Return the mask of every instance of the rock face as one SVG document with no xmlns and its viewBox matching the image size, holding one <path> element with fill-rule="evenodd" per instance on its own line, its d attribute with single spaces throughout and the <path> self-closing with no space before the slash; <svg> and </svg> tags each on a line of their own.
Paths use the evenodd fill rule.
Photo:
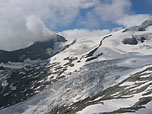
<svg viewBox="0 0 152 114">
<path fill-rule="evenodd" d="M 61 43 L 66 41 L 64 37 L 58 36 L 54 39 L 43 42 L 37 42 L 27 48 L 9 52 L 2 50 L 0 53 L 1 55 L 0 62 L 0 114 L 76 114 L 103 114 L 130 113 L 139 114 L 137 111 L 144 109 L 148 111 L 149 103 L 151 103 L 150 110 L 152 106 L 152 62 L 152 29 L 150 26 L 147 30 L 146 27 L 152 25 L 150 20 L 137 27 L 134 27 L 125 33 L 122 30 L 114 32 L 106 36 L 102 36 L 99 39 L 95 38 L 79 38 L 68 45 L 68 44 L 61 47 Z M 144 112 L 140 114 L 152 114 Z M 41 61 L 32 61 L 39 59 Z M 28 61 L 29 58 L 31 61 Z"/>
<path fill-rule="evenodd" d="M 44 80 L 51 74 L 49 68 L 50 70 L 49 62 L 51 61 L 47 60 L 47 59 L 65 49 L 69 45 L 63 46 L 61 46 L 61 43 L 66 42 L 66 39 L 64 37 L 57 35 L 56 37 L 47 41 L 39 42 L 37 42 L 30 46 L 26 48 L 13 51 L 8 51 L 0 50 L 0 109 L 3 108 L 10 106 L 27 99 L 32 96 L 36 94 L 37 94 L 44 89 L 46 89 L 48 85 L 54 81 L 53 79 L 49 79 L 52 81 L 45 81 L 45 83 L 40 80 Z M 16 62 L 20 62 L 21 66 L 21 68 L 16 68 Z M 42 60 L 40 61 L 34 62 L 31 60 Z M 29 64 L 24 66 L 28 61 Z M 13 62 L 10 67 L 10 62 Z M 31 59 L 30 60 L 30 61 L 27 60 Z"/>
<path fill-rule="evenodd" d="M 139 43 L 144 43 L 146 41 L 146 37 L 142 36 L 137 36 L 139 37 L 136 36 L 132 36 L 132 38 L 124 38 L 122 42 L 123 44 L 136 45 Z"/>
<path fill-rule="evenodd" d="M 137 45 L 138 43 L 138 42 L 135 37 L 131 37 L 133 38 L 127 38 L 123 39 L 122 43 L 123 41 L 123 45 L 124 44 Z"/>
<path fill-rule="evenodd" d="M 37 42 L 26 48 L 13 51 L 8 51 L 0 50 L 0 63 L 7 63 L 8 61 L 13 62 L 22 62 L 27 59 L 34 60 L 41 59 L 39 60 L 44 60 L 52 56 L 57 53 L 60 49 L 59 48 L 60 46 L 58 45 L 57 47 L 56 44 L 59 43 L 66 42 L 66 39 L 65 38 L 58 35 L 57 34 L 56 38 L 54 38 L 50 40 L 42 42 Z"/>
<path fill-rule="evenodd" d="M 37 94 L 43 90 L 47 88 L 47 86 L 53 82 L 53 79 L 49 81 L 40 81 L 42 80 L 46 80 L 47 76 L 48 76 L 51 74 L 49 70 L 50 68 L 50 66 L 47 67 L 47 66 L 49 63 L 49 61 L 45 61 L 43 60 L 42 62 L 35 64 L 28 65 L 22 68 L 18 69 L 13 69 L 0 67 L 0 79 L 1 77 L 0 84 L 0 109 L 3 108 L 8 107 L 15 104 L 27 99 L 32 96 Z M 5 77 L 4 79 L 2 78 Z"/>
<path fill-rule="evenodd" d="M 147 39 L 144 37 L 142 37 L 138 40 L 142 43 L 145 43 L 143 42 Z"/>
<path fill-rule="evenodd" d="M 0 66 L 0 70 L 4 70 L 4 67 L 2 66 Z"/>
</svg>

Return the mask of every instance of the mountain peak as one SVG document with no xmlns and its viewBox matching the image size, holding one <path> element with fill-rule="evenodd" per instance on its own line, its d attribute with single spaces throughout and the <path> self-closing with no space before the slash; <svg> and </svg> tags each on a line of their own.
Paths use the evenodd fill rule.
<svg viewBox="0 0 152 114">
<path fill-rule="evenodd" d="M 141 27 L 146 28 L 150 26 L 152 26 L 152 20 L 148 20 L 144 21 L 141 25 Z"/>
<path fill-rule="evenodd" d="M 14 51 L 10 51 L 0 50 L 0 54 L 1 58 L 0 59 L 0 63 L 7 63 L 8 61 L 13 62 L 22 62 L 26 60 L 26 59 L 35 60 L 43 60 L 47 59 L 55 54 L 59 51 L 62 50 L 63 47 L 59 45 L 62 43 L 67 41 L 66 40 L 64 37 L 57 35 L 53 38 L 48 40 L 36 42 L 31 45 L 28 47 L 21 49 L 16 50 Z"/>
<path fill-rule="evenodd" d="M 137 26 L 133 26 L 128 28 L 123 31 L 123 32 L 132 31 L 145 31 L 146 28 L 150 26 L 152 26 L 152 20 L 148 20 L 144 21 L 141 25 Z"/>
</svg>

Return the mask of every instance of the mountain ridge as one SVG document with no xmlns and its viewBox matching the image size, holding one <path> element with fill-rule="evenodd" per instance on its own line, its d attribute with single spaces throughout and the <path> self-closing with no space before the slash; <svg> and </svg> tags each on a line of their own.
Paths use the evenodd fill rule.
<svg viewBox="0 0 152 114">
<path fill-rule="evenodd" d="M 0 63 L 7 63 L 8 61 L 13 62 L 22 62 L 26 60 L 27 59 L 36 60 L 38 59 L 43 60 L 47 59 L 52 56 L 56 54 L 59 50 L 62 50 L 58 48 L 58 49 L 55 47 L 56 43 L 62 43 L 66 42 L 66 39 L 65 38 L 58 35 L 54 38 L 46 41 L 36 42 L 29 46 L 25 48 L 12 51 L 10 51 L 0 50 Z M 49 52 L 47 54 L 47 51 L 51 51 Z M 57 46 L 60 47 L 60 44 Z M 54 49 L 54 53 L 53 51 Z"/>
<path fill-rule="evenodd" d="M 151 107 L 152 97 L 151 87 L 152 79 L 152 67 L 152 48 L 151 44 L 152 40 L 152 34 L 150 26 L 152 26 L 152 21 L 146 21 L 138 27 L 143 26 L 144 30 L 140 30 L 135 27 L 130 28 L 117 31 L 104 36 L 100 36 L 103 38 L 93 38 L 79 39 L 74 41 L 63 50 L 48 58 L 36 63 L 29 64 L 17 69 L 13 68 L 1 68 L 0 81 L 2 83 L 0 86 L 0 108 L 1 106 L 0 114 L 48 114 L 97 114 L 95 113 L 104 114 L 129 114 L 131 113 L 138 114 L 141 110 L 150 111 L 148 103 Z"/>
</svg>

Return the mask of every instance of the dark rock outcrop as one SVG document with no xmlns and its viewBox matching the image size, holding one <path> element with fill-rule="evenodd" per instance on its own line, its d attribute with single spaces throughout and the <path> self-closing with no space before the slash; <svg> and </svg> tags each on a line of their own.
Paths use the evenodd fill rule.
<svg viewBox="0 0 152 114">
<path fill-rule="evenodd" d="M 138 43 L 138 42 L 135 37 L 131 37 L 133 38 L 127 38 L 123 39 L 122 43 L 123 41 L 123 45 L 124 44 L 137 45 Z"/>
<path fill-rule="evenodd" d="M 33 60 L 37 60 L 38 59 L 43 60 L 47 59 L 52 56 L 56 54 L 57 52 L 58 54 L 59 49 L 55 49 L 55 44 L 58 43 L 62 42 L 66 42 L 66 39 L 64 37 L 57 35 L 56 38 L 51 39 L 47 41 L 40 42 L 36 42 L 30 46 L 26 48 L 13 51 L 10 51 L 0 50 L 0 63 L 7 63 L 8 61 L 13 62 L 22 62 L 27 59 Z M 48 54 L 48 50 L 50 50 L 50 51 Z"/>
<path fill-rule="evenodd" d="M 0 66 L 0 70 L 5 70 L 3 66 Z"/>
</svg>

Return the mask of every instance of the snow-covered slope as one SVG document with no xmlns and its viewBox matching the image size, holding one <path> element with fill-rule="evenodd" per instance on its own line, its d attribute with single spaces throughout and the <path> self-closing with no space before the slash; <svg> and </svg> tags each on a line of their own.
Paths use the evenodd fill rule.
<svg viewBox="0 0 152 114">
<path fill-rule="evenodd" d="M 145 22 L 140 26 L 133 27 L 108 34 L 99 38 L 93 38 L 79 39 L 68 41 L 64 44 L 66 48 L 49 59 L 26 65 L 20 68 L 6 67 L 8 68 L 1 68 L 0 81 L 1 108 L 5 108 L 0 110 L 0 114 L 70 114 L 109 114 L 140 113 L 145 112 L 145 114 L 150 114 L 152 111 L 149 107 L 151 107 L 152 97 L 152 77 L 151 79 L 152 71 L 152 24 L 150 20 Z M 7 65 L 3 65 L 3 67 Z"/>
<path fill-rule="evenodd" d="M 136 31 L 122 32 L 123 30 L 112 33 L 113 34 L 109 37 L 105 38 L 102 42 L 102 44 L 94 54 L 94 56 L 98 55 L 99 53 L 103 52 L 102 59 L 106 59 L 106 60 L 111 58 L 111 59 L 120 57 L 120 58 L 127 55 L 127 54 L 131 54 L 146 55 L 151 54 L 152 50 L 152 45 L 151 47 L 152 40 L 151 38 L 152 36 L 151 29 L 146 30 L 148 31 Z"/>
</svg>

